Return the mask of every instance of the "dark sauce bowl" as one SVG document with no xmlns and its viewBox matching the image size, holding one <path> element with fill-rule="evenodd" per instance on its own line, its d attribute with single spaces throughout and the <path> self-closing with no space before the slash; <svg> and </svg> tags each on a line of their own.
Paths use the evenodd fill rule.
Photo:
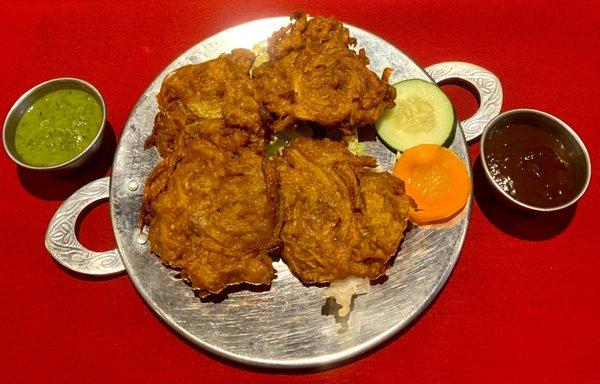
<svg viewBox="0 0 600 384">
<path fill-rule="evenodd" d="M 555 117 L 542 111 L 527 109 L 517 109 L 501 113 L 489 123 L 482 134 L 480 144 L 480 156 L 487 180 L 502 199 L 510 206 L 522 210 L 532 212 L 552 212 L 566 208 L 576 203 L 585 192 L 589 184 L 591 176 L 591 164 L 588 152 L 581 139 L 567 124 Z M 514 124 L 534 126 L 542 129 L 556 138 L 564 148 L 564 152 L 568 154 L 571 169 L 572 187 L 571 192 L 566 199 L 554 205 L 550 201 L 542 206 L 520 200 L 506 191 L 494 177 L 488 154 L 490 150 L 490 136 L 507 127 Z"/>
</svg>

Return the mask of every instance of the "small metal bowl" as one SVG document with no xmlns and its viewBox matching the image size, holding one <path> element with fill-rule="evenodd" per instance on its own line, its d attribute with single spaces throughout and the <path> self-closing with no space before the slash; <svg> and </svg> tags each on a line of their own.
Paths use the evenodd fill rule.
<svg viewBox="0 0 600 384">
<path fill-rule="evenodd" d="M 32 88 L 22 95 L 14 104 L 8 113 L 4 123 L 3 132 L 3 142 L 5 150 L 11 159 L 17 164 L 22 167 L 34 170 L 53 170 L 58 171 L 74 169 L 84 164 L 101 146 L 106 118 L 106 108 L 104 100 L 99 91 L 92 85 L 84 80 L 73 78 L 57 78 L 42 83 Z M 72 159 L 60 164 L 49 166 L 36 166 L 28 164 L 21 159 L 16 150 L 15 143 L 15 132 L 20 120 L 25 112 L 30 108 L 33 103 L 46 94 L 62 89 L 75 89 L 85 91 L 95 98 L 101 107 L 102 117 L 100 129 L 91 143 L 78 155 Z"/>
<path fill-rule="evenodd" d="M 489 122 L 482 134 L 480 144 L 480 156 L 487 180 L 504 200 L 512 207 L 531 212 L 549 212 L 561 210 L 575 204 L 585 192 L 589 184 L 591 176 L 591 164 L 588 152 L 581 139 L 566 123 L 551 115 L 541 111 L 530 109 L 516 109 L 502 113 Z M 548 130 L 564 145 L 574 162 L 575 176 L 575 194 L 570 200 L 560 205 L 548 207 L 541 207 L 528 204 L 518 200 L 505 191 L 496 183 L 489 170 L 486 158 L 486 142 L 491 133 L 495 130 L 500 129 L 510 123 L 528 124 Z"/>
</svg>

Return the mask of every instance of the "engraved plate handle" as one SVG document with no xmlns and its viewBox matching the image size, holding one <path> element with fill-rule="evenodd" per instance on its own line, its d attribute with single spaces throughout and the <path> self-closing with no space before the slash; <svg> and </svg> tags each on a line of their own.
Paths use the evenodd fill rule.
<svg viewBox="0 0 600 384">
<path fill-rule="evenodd" d="M 125 270 L 117 249 L 101 252 L 97 252 L 86 249 L 78 240 L 75 231 L 76 224 L 79 216 L 85 208 L 97 201 L 109 198 L 109 176 L 89 183 L 81 188 L 69 197 L 59 208 L 54 215 L 47 228 L 45 239 L 45 246 L 54 259 L 59 263 L 70 270 L 84 274 L 98 276 L 116 274 Z"/>
<path fill-rule="evenodd" d="M 503 96 L 502 88 L 498 77 L 486 69 L 473 64 L 463 62 L 454 61 L 435 64 L 425 68 L 434 81 L 440 85 L 450 82 L 454 80 L 468 84 L 476 91 L 479 97 L 479 108 L 473 116 L 460 122 L 467 141 L 471 141 L 479 137 L 482 133 L 485 127 L 493 118 L 499 114 L 501 109 Z"/>
</svg>

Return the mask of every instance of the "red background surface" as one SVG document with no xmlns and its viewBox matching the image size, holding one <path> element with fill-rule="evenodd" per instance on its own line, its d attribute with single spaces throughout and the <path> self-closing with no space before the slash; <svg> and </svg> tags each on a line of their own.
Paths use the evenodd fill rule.
<svg viewBox="0 0 600 384">
<path fill-rule="evenodd" d="M 0 382 L 350 382 L 373 381 L 474 383 L 531 382 L 600 382 L 599 237 L 597 223 L 600 185 L 596 176 L 577 208 L 549 216 L 523 216 L 507 210 L 492 197 L 475 165 L 475 199 L 471 222 L 463 252 L 444 290 L 419 320 L 389 342 L 349 364 L 322 372 L 294 372 L 259 370 L 227 363 L 191 346 L 168 329 L 143 302 L 125 274 L 111 279 L 89 279 L 66 272 L 52 261 L 43 244 L 46 225 L 63 200 L 84 183 L 107 174 L 113 153 L 109 144 L 97 165 L 71 177 L 51 177 L 19 170 L 3 152 L 0 156 L 0 313 Z M 300 7 L 314 14 L 332 15 L 375 33 L 401 48 L 423 66 L 446 60 L 468 61 L 488 68 L 502 80 L 505 110 L 524 106 L 548 111 L 572 125 L 587 145 L 593 162 L 599 157 L 598 89 L 600 4 L 596 1 L 541 2 L 491 1 L 454 1 L 366 2 L 252 1 L 169 2 L 147 1 L 100 2 L 3 2 L 0 6 L 0 113 L 4 115 L 21 93 L 40 82 L 63 75 L 86 79 L 100 88 L 108 105 L 110 129 L 117 138 L 136 100 L 153 78 L 182 51 L 224 28 L 256 18 L 285 15 Z M 81 242 L 98 251 L 114 247 L 107 204 L 93 210 L 81 226 Z M 477 107 L 465 91 L 449 88 L 462 117 Z M 479 145 L 469 145 L 473 163 L 477 157 Z"/>
</svg>

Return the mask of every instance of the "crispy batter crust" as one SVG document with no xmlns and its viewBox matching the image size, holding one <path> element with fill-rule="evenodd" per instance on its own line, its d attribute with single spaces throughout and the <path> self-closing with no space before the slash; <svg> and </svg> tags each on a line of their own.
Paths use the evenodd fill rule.
<svg viewBox="0 0 600 384">
<path fill-rule="evenodd" d="M 233 154 L 217 147 L 214 143 L 201 137 L 190 142 L 178 161 L 173 163 L 173 157 L 169 157 L 158 165 L 147 180 L 144 203 L 148 211 L 145 220 L 149 225 L 149 237 L 151 248 L 166 264 L 181 269 L 182 273 L 201 294 L 218 293 L 227 286 L 242 283 L 269 285 L 274 276 L 272 261 L 266 252 L 275 247 L 273 233 L 276 217 L 277 195 L 275 170 L 273 162 L 246 149 L 241 149 L 238 154 Z"/>
<path fill-rule="evenodd" d="M 387 83 L 392 70 L 383 70 L 382 79 L 366 68 L 369 62 L 363 50 L 356 52 L 350 49 L 356 42 L 335 18 L 316 17 L 310 20 L 301 12 L 293 15 L 295 22 L 273 34 L 268 43 L 268 61 L 251 70 L 255 57 L 249 50 L 236 49 L 213 60 L 180 68 L 166 77 L 157 96 L 159 111 L 155 118 L 153 134 L 146 140 L 146 147 L 156 146 L 163 159 L 155 168 L 146 181 L 140 216 L 140 225 L 148 225 L 151 248 L 167 265 L 181 269 L 182 275 L 202 296 L 219 293 L 228 286 L 242 283 L 269 285 L 275 275 L 269 252 L 279 250 L 293 273 L 304 283 L 328 282 L 352 275 L 374 279 L 384 273 L 402 238 L 411 204 L 400 181 L 389 174 L 370 171 L 377 166 L 375 158 L 354 156 L 339 142 L 301 138 L 296 140 L 273 161 L 263 158 L 265 144 L 274 132 L 302 124 L 316 125 L 344 134 L 375 121 L 385 109 L 394 105 L 395 89 Z"/>
<path fill-rule="evenodd" d="M 292 272 L 304 283 L 322 283 L 345 278 L 352 275 L 374 279 L 386 272 L 390 258 L 395 255 L 407 224 L 409 210 L 413 207 L 413 203 L 405 194 L 402 182 L 388 173 L 376 173 L 369 169 L 377 165 L 373 157 L 352 155 L 341 143 L 328 140 L 316 140 L 299 138 L 283 151 L 283 156 L 276 159 L 279 177 L 280 202 L 278 216 L 278 231 L 283 243 L 282 257 Z"/>
<path fill-rule="evenodd" d="M 146 148 L 156 145 L 162 157 L 166 157 L 174 153 L 180 136 L 186 141 L 201 136 L 207 138 L 220 147 L 235 153 L 239 148 L 248 147 L 258 153 L 263 153 L 265 142 L 265 127 L 269 116 L 259 103 L 255 83 L 250 77 L 249 72 L 255 57 L 253 53 L 244 49 L 237 49 L 228 54 L 224 54 L 215 59 L 198 64 L 181 67 L 166 77 L 157 96 L 159 111 L 155 118 L 153 134 L 146 141 Z"/>
<path fill-rule="evenodd" d="M 270 59 L 253 70 L 253 75 L 259 90 L 259 95 L 264 106 L 274 117 L 273 131 L 278 132 L 301 121 L 307 121 L 329 128 L 334 128 L 348 134 L 358 127 L 374 123 L 385 109 L 394 106 L 395 90 L 387 81 L 391 73 L 390 69 L 385 69 L 382 80 L 367 68 L 369 61 L 363 49 L 356 52 L 348 47 L 356 45 L 356 39 L 349 36 L 349 30 L 334 18 L 316 17 L 308 20 L 306 14 L 296 13 L 295 22 L 273 34 L 269 39 L 267 51 Z"/>
</svg>

